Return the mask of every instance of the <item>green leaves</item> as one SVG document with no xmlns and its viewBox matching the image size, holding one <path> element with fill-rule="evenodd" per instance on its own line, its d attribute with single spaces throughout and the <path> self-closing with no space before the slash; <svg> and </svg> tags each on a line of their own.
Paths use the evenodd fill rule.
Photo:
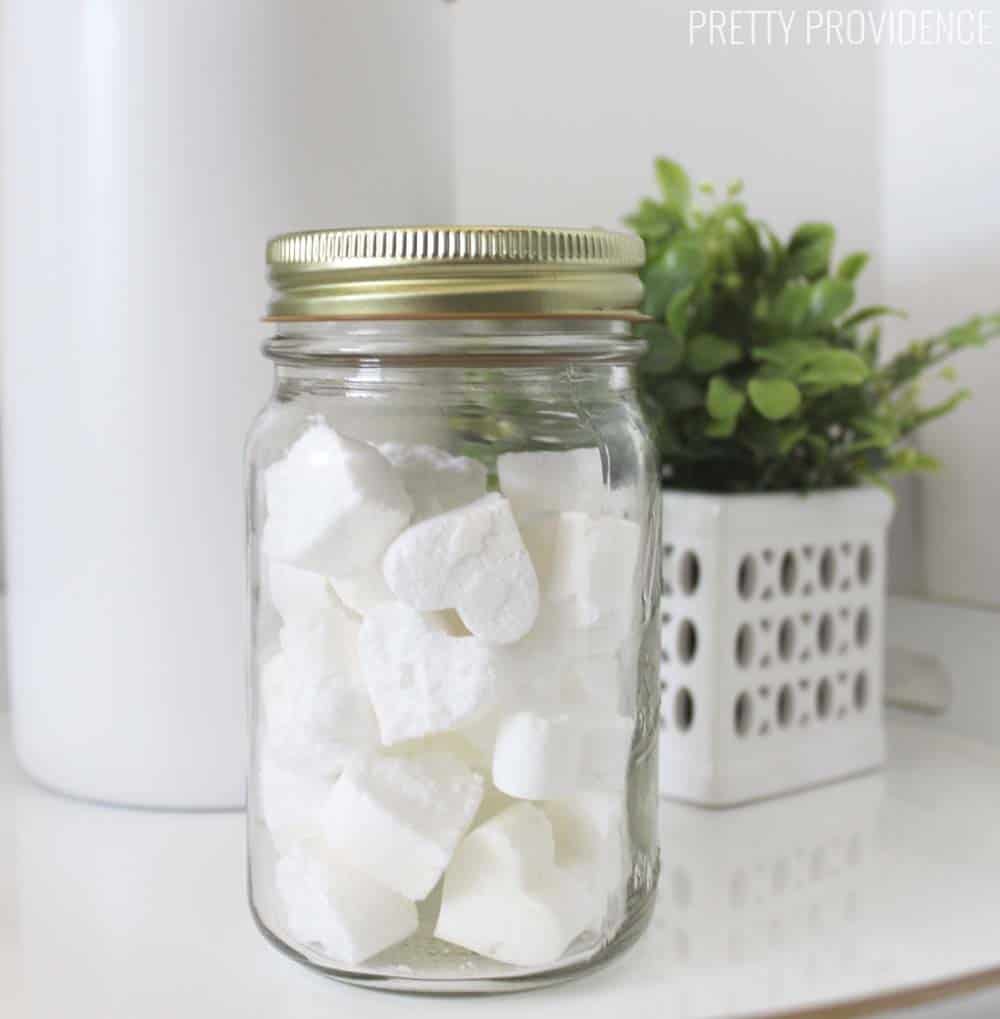
<svg viewBox="0 0 1000 1019">
<path fill-rule="evenodd" d="M 706 407 L 710 416 L 716 420 L 723 421 L 734 420 L 738 415 L 743 407 L 746 400 L 745 394 L 730 383 L 724 376 L 716 375 L 711 378 L 707 393 Z"/>
<path fill-rule="evenodd" d="M 742 349 L 738 343 L 723 338 L 711 333 L 703 333 L 696 336 L 690 341 L 687 351 L 687 365 L 693 373 L 700 375 L 711 374 L 742 359 Z"/>
<path fill-rule="evenodd" d="M 768 317 L 769 324 L 780 330 L 802 330 L 813 331 L 829 325 L 849 308 L 854 299 L 854 289 L 851 283 L 835 277 L 825 277 L 812 284 L 796 280 L 787 283 L 773 300 Z"/>
<path fill-rule="evenodd" d="M 643 198 L 636 212 L 624 218 L 624 223 L 650 243 L 667 237 L 682 225 L 682 218 L 677 210 L 663 206 L 651 198 Z"/>
<path fill-rule="evenodd" d="M 779 421 L 795 413 L 801 404 L 801 395 L 797 386 L 787 379 L 757 377 L 749 381 L 747 389 L 751 401 L 756 410 L 768 420 Z"/>
<path fill-rule="evenodd" d="M 814 387 L 825 391 L 844 386 L 860 385 L 869 375 L 869 366 L 862 356 L 850 350 L 834 347 L 822 342 L 790 339 L 753 349 L 752 357 L 768 366 L 772 377 L 786 377 L 801 386 Z"/>
<path fill-rule="evenodd" d="M 870 256 L 864 252 L 858 252 L 846 256 L 840 263 L 837 268 L 836 274 L 837 278 L 849 282 L 853 282 L 860 274 L 868 264 Z"/>
<path fill-rule="evenodd" d="M 862 308 L 843 320 L 842 327 L 846 329 L 852 328 L 873 318 L 889 315 L 893 315 L 906 318 L 905 313 L 884 305 L 877 305 Z"/>
<path fill-rule="evenodd" d="M 691 300 L 694 289 L 693 285 L 688 285 L 674 294 L 668 305 L 666 315 L 666 322 L 676 337 L 682 337 L 686 335 L 692 313 Z"/>
<path fill-rule="evenodd" d="M 795 230 L 788 244 L 787 251 L 786 276 L 802 276 L 810 280 L 816 279 L 827 273 L 835 237 L 834 227 L 824 223 L 805 223 Z"/>
<path fill-rule="evenodd" d="M 638 328 L 638 335 L 647 342 L 647 350 L 640 362 L 640 371 L 651 374 L 662 375 L 670 373 L 683 361 L 685 350 L 684 341 L 669 329 L 654 323 L 646 323 Z"/>
<path fill-rule="evenodd" d="M 804 322 L 810 307 L 812 296 L 811 289 L 808 284 L 796 281 L 787 284 L 777 296 L 773 303 L 769 317 L 772 322 L 781 327 L 795 329 Z"/>
<path fill-rule="evenodd" d="M 814 284 L 810 292 L 808 316 L 812 325 L 828 325 L 850 307 L 854 299 L 854 289 L 851 283 L 837 278 L 827 277 Z"/>
<path fill-rule="evenodd" d="M 868 364 L 861 356 L 849 350 L 833 348 L 817 350 L 807 362 L 796 379 L 801 385 L 819 387 L 825 390 L 833 389 L 843 386 L 853 386 L 861 384 L 869 375 Z"/>
<path fill-rule="evenodd" d="M 639 365 L 640 392 L 673 486 L 709 491 L 770 491 L 819 489 L 882 480 L 891 473 L 930 469 L 931 460 L 906 445 L 907 435 L 957 408 L 969 394 L 956 387 L 929 404 L 922 398 L 921 381 L 959 351 L 981 346 L 1000 333 L 1000 314 L 973 318 L 936 336 L 913 342 L 889 360 L 880 364 L 878 319 L 899 312 L 880 304 L 853 310 L 856 282 L 868 264 L 868 255 L 857 251 L 833 263 L 834 228 L 823 222 L 805 222 L 786 240 L 748 213 L 737 184 L 720 191 L 707 184 L 694 187 L 679 164 L 662 158 L 654 166 L 661 198 L 644 198 L 626 221 L 646 241 L 647 261 L 641 273 L 646 290 L 643 310 L 656 320 L 639 328 L 649 346 Z"/>
<path fill-rule="evenodd" d="M 691 183 L 685 171 L 676 163 L 662 157 L 655 160 L 654 168 L 664 203 L 680 211 L 686 211 L 691 202 Z"/>
<path fill-rule="evenodd" d="M 753 347 L 752 357 L 756 360 L 772 367 L 776 373 L 794 379 L 798 378 L 802 371 L 826 348 L 813 341 L 789 339 L 772 342 L 764 346 Z"/>
<path fill-rule="evenodd" d="M 671 242 L 654 262 L 648 263 L 644 271 L 645 297 L 643 307 L 645 313 L 662 320 L 673 298 L 678 294 L 694 284 L 705 270 L 706 254 L 702 247 L 694 238 L 683 236 Z"/>
</svg>

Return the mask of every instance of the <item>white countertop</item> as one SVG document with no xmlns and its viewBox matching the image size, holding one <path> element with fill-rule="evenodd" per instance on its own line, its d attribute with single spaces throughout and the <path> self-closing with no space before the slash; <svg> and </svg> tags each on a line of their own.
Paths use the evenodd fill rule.
<svg viewBox="0 0 1000 1019">
<path fill-rule="evenodd" d="M 660 898 L 650 932 L 635 949 L 605 970 L 572 983 L 526 994 L 478 1000 L 403 997 L 342 986 L 308 972 L 270 947 L 254 928 L 244 899 L 243 817 L 236 814 L 170 814 L 105 808 L 68 800 L 35 787 L 15 769 L 2 715 L 0 746 L 0 1014 L 6 1019 L 233 1019 L 422 1016 L 573 1016 L 740 1017 L 770 1015 L 848 1016 L 871 1013 L 827 1008 L 829 1004 L 923 988 L 972 974 L 967 990 L 989 969 L 1000 983 L 1000 682 L 1000 616 L 897 600 L 890 617 L 890 643 L 937 654 L 954 674 L 955 703 L 945 716 L 891 715 L 889 767 L 881 773 L 742 809 L 714 813 L 667 804 L 661 812 L 664 862 Z M 988 989 L 902 1013 L 913 1019 L 965 1019 L 1000 1016 L 1000 989 Z"/>
</svg>

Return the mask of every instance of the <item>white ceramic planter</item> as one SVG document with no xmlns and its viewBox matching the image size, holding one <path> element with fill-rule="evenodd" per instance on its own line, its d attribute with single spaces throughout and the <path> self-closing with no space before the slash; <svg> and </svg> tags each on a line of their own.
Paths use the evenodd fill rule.
<svg viewBox="0 0 1000 1019">
<path fill-rule="evenodd" d="M 662 702 L 660 781 L 664 796 L 721 807 L 759 799 L 871 769 L 884 761 L 883 695 L 886 532 L 892 515 L 892 498 L 880 490 L 864 488 L 802 495 L 794 494 L 719 496 L 667 491 L 663 493 Z"/>
</svg>

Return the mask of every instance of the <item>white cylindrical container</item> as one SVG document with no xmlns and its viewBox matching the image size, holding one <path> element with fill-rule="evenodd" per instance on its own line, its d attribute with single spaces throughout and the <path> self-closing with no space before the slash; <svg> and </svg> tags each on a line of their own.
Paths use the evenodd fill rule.
<svg viewBox="0 0 1000 1019">
<path fill-rule="evenodd" d="M 47 786 L 103 801 L 166 807 L 240 806 L 244 797 L 243 552 L 240 452 L 246 426 L 267 393 L 264 361 L 246 352 L 259 312 L 260 253 L 266 236 L 293 223 L 450 219 L 451 206 L 450 99 L 447 86 L 448 10 L 435 0 L 414 4 L 287 0 L 91 0 L 6 0 L 3 48 L 4 401 L 3 408 L 11 695 L 17 753 L 26 770 Z"/>
</svg>

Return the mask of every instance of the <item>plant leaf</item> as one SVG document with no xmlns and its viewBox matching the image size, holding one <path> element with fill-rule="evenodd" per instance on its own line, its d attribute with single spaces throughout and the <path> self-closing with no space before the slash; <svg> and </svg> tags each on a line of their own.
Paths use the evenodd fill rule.
<svg viewBox="0 0 1000 1019">
<path fill-rule="evenodd" d="M 870 259 L 869 254 L 864 252 L 858 252 L 847 255 L 839 264 L 836 271 L 837 278 L 849 282 L 853 282 L 866 267 Z"/>
<path fill-rule="evenodd" d="M 811 288 L 807 284 L 797 281 L 792 281 L 786 285 L 777 296 L 771 308 L 769 316 L 770 320 L 776 324 L 787 328 L 794 329 L 801 325 L 805 319 L 810 306 L 811 296 Z"/>
<path fill-rule="evenodd" d="M 735 419 L 743 408 L 746 398 L 745 394 L 729 382 L 724 376 L 716 375 L 710 379 L 707 393 L 706 404 L 709 415 L 716 420 L 724 420 Z"/>
<path fill-rule="evenodd" d="M 662 320 L 671 301 L 678 292 L 691 285 L 701 276 L 705 269 L 706 255 L 704 249 L 694 238 L 681 236 L 673 241 L 656 261 L 647 265 L 644 276 L 645 293 L 643 311 L 655 318 Z"/>
<path fill-rule="evenodd" d="M 694 337 L 687 346 L 687 363 L 692 372 L 703 375 L 712 374 L 742 358 L 742 349 L 737 342 L 710 333 L 702 333 Z"/>
<path fill-rule="evenodd" d="M 779 452 L 783 455 L 787 455 L 795 446 L 805 438 L 808 433 L 808 428 L 804 425 L 799 425 L 782 429 L 779 434 L 778 445 Z"/>
<path fill-rule="evenodd" d="M 818 278 L 827 272 L 836 234 L 831 224 L 811 222 L 802 224 L 794 232 L 787 246 L 786 275 L 791 276 L 801 275 L 810 280 Z"/>
<path fill-rule="evenodd" d="M 822 386 L 828 388 L 857 385 L 865 381 L 869 375 L 869 367 L 863 357 L 849 350 L 830 347 L 815 354 L 799 376 L 798 381 L 804 385 Z"/>
<path fill-rule="evenodd" d="M 729 438 L 734 434 L 738 421 L 738 415 L 733 415 L 732 417 L 720 419 L 712 419 L 707 422 L 704 427 L 704 433 L 713 438 Z"/>
<path fill-rule="evenodd" d="M 683 227 L 683 216 L 675 209 L 646 196 L 640 200 L 638 208 L 632 213 L 626 216 L 623 221 L 628 227 L 642 236 L 647 242 L 647 254 L 648 256 L 650 242 L 660 242 Z"/>
<path fill-rule="evenodd" d="M 689 285 L 684 287 L 671 298 L 666 313 L 666 322 L 675 335 L 683 339 L 686 335 L 692 313 L 690 301 L 694 291 L 694 285 Z"/>
<path fill-rule="evenodd" d="M 759 413 L 769 420 L 775 421 L 784 419 L 796 412 L 801 404 L 801 395 L 797 386 L 789 380 L 777 378 L 757 378 L 750 379 L 748 386 L 748 394 L 752 404 Z"/>
<path fill-rule="evenodd" d="M 867 306 L 856 311 L 842 321 L 841 325 L 842 329 L 850 329 L 873 318 L 890 315 L 905 318 L 907 313 L 885 305 Z"/>
<path fill-rule="evenodd" d="M 937 459 L 912 447 L 905 447 L 894 452 L 890 458 L 885 471 L 895 474 L 905 474 L 923 471 L 933 471 L 938 469 L 940 465 Z"/>
<path fill-rule="evenodd" d="M 665 204 L 683 212 L 689 207 L 691 199 L 691 184 L 687 173 L 676 163 L 665 158 L 661 157 L 655 160 L 654 166 L 657 179 Z"/>
<path fill-rule="evenodd" d="M 764 345 L 752 347 L 751 355 L 755 360 L 774 367 L 781 374 L 794 379 L 821 353 L 828 348 L 823 343 L 813 340 L 786 339 Z"/>
<path fill-rule="evenodd" d="M 852 284 L 847 281 L 828 276 L 814 284 L 811 289 L 809 304 L 809 319 L 811 323 L 821 325 L 829 324 L 850 307 L 854 299 L 854 289 Z"/>
<path fill-rule="evenodd" d="M 670 373 L 676 369 L 684 359 L 685 347 L 684 340 L 659 323 L 644 323 L 637 331 L 638 335 L 647 342 L 647 350 L 639 362 L 639 370 L 644 373 L 658 375 Z"/>
<path fill-rule="evenodd" d="M 705 403 L 705 394 L 702 388 L 690 379 L 681 377 L 667 377 L 658 384 L 656 389 L 658 400 L 670 414 L 688 411 L 702 407 Z"/>
<path fill-rule="evenodd" d="M 870 436 L 881 445 L 888 446 L 898 440 L 898 430 L 894 422 L 871 415 L 866 415 L 854 419 L 853 424 L 857 430 Z"/>
</svg>

